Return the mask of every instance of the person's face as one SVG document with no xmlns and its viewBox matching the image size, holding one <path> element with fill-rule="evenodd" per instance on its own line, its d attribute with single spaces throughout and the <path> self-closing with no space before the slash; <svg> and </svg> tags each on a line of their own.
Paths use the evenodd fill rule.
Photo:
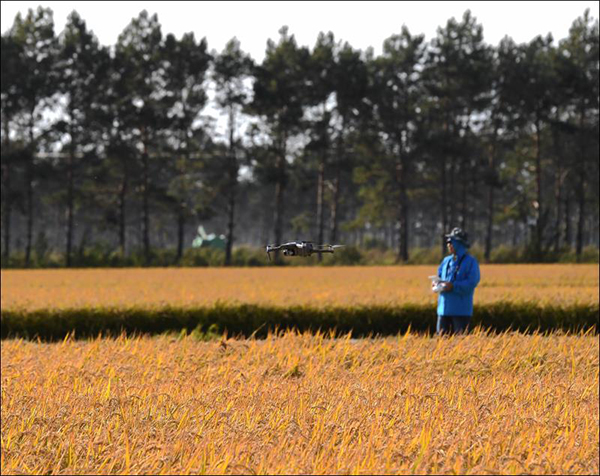
<svg viewBox="0 0 600 476">
<path fill-rule="evenodd" d="M 455 250 L 450 240 L 449 242 L 448 240 L 447 245 L 448 250 L 451 254 L 455 254 Z"/>
</svg>

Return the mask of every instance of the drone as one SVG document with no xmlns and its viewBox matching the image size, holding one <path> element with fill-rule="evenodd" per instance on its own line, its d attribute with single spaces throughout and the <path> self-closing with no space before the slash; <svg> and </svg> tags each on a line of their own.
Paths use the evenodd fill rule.
<svg viewBox="0 0 600 476">
<path fill-rule="evenodd" d="M 334 253 L 335 249 L 345 245 L 334 245 L 324 244 L 320 245 L 305 241 L 292 241 L 280 245 L 270 244 L 266 246 L 266 251 L 270 261 L 271 260 L 270 253 L 279 250 L 283 250 L 282 252 L 284 256 L 295 256 L 308 257 L 315 253 Z"/>
</svg>

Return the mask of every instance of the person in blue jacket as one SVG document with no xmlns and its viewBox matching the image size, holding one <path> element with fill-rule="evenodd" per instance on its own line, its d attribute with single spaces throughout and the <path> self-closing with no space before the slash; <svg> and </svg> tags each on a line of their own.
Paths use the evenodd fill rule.
<svg viewBox="0 0 600 476">
<path fill-rule="evenodd" d="M 459 228 L 454 228 L 450 234 L 444 234 L 450 255 L 446 256 L 439 267 L 438 272 L 439 281 L 438 286 L 439 292 L 437 312 L 438 316 L 437 325 L 437 333 L 440 334 L 467 333 L 473 312 L 473 301 L 474 291 L 480 280 L 480 273 L 478 261 L 467 251 L 470 246 L 467 233 Z"/>
</svg>

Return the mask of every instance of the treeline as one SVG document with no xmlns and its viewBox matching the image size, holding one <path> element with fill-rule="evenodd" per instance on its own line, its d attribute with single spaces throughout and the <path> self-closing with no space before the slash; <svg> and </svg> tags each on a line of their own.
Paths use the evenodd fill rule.
<svg viewBox="0 0 600 476">
<path fill-rule="evenodd" d="M 574 21 L 567 37 L 557 42 L 549 35 L 519 45 L 507 36 L 495 47 L 483 42 L 483 28 L 468 10 L 459 21 L 452 17 L 429 42 L 405 28 L 385 41 L 381 55 L 359 50 L 327 33 L 320 33 L 313 47 L 302 47 L 284 26 L 277 41 L 268 40 L 264 61 L 256 64 L 234 37 L 221 52 L 210 51 L 206 38 L 199 40 L 191 32 L 179 38 L 162 32 L 157 16 L 144 11 L 125 28 L 114 47 L 103 46 L 75 11 L 69 16 L 65 29 L 56 35 L 52 11 L 41 7 L 15 19 L 12 28 L 1 36 L 2 142 L 2 266 L 34 266 L 49 252 L 60 252 L 65 266 L 74 266 L 87 249 L 100 249 L 116 263 L 136 255 L 142 265 L 156 263 L 157 253 L 168 251 L 172 263 L 181 263 L 200 225 L 226 237 L 223 264 L 233 264 L 234 245 L 257 245 L 299 239 L 392 249 L 398 262 L 411 262 L 411 250 L 442 246 L 441 235 L 457 225 L 468 231 L 488 262 L 498 246 L 521 248 L 523 261 L 542 261 L 570 252 L 581 262 L 585 246 L 599 245 L 599 78 L 598 21 L 586 12 Z M 223 127 L 206 113 L 212 108 L 225 118 Z"/>
</svg>

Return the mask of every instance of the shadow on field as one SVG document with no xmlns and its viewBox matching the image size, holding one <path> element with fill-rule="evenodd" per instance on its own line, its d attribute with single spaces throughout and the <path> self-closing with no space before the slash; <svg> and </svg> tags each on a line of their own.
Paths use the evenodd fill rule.
<svg viewBox="0 0 600 476">
<path fill-rule="evenodd" d="M 408 331 L 429 334 L 435 333 L 436 315 L 431 305 L 375 306 L 314 308 L 303 306 L 284 307 L 253 305 L 226 305 L 218 303 L 212 306 L 189 308 L 168 307 L 153 309 L 92 308 L 80 309 L 23 311 L 19 310 L 1 310 L 1 338 L 20 338 L 46 341 L 63 340 L 67 335 L 81 339 L 100 336 L 137 335 L 141 334 L 154 335 L 168 332 L 193 333 L 200 338 L 207 339 L 225 333 L 230 336 L 261 338 L 276 330 L 294 329 L 300 332 L 332 332 L 338 335 L 350 335 L 355 338 L 377 335 L 394 335 Z M 578 304 L 561 307 L 523 303 L 500 302 L 475 306 L 472 327 L 478 326 L 485 330 L 498 331 L 542 332 L 562 330 L 568 332 L 590 331 L 596 334 L 599 327 L 599 304 L 590 305 Z"/>
</svg>

